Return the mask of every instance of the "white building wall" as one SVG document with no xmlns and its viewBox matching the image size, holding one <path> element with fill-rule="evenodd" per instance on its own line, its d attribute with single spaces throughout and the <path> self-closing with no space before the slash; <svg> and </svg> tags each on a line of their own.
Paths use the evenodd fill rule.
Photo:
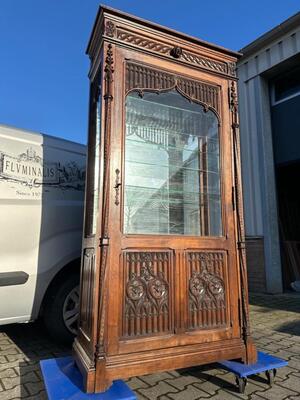
<svg viewBox="0 0 300 400">
<path fill-rule="evenodd" d="M 245 48 L 246 54 L 238 63 L 240 124 L 241 141 L 242 166 L 244 190 L 246 235 L 252 237 L 264 237 L 264 245 L 266 280 L 266 288 L 269 293 L 282 292 L 282 278 L 279 239 L 275 181 L 271 123 L 269 91 L 268 79 L 265 73 L 272 68 L 300 52 L 300 13 Z"/>
</svg>

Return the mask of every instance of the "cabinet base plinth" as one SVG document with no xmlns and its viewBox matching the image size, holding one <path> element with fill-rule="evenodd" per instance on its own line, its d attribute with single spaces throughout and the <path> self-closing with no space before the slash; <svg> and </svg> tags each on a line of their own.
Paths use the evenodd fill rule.
<svg viewBox="0 0 300 400">
<path fill-rule="evenodd" d="M 89 382 L 93 382 L 95 392 L 102 392 L 105 388 L 104 383 L 108 384 L 118 379 L 124 379 L 136 376 L 190 367 L 231 359 L 246 359 L 246 348 L 241 339 L 233 339 L 226 342 L 222 341 L 217 343 L 194 346 L 190 346 L 188 351 L 185 346 L 167 349 L 163 352 L 159 350 L 133 354 L 125 354 L 106 357 L 105 362 L 101 365 L 97 364 L 93 370 L 87 370 L 82 357 L 75 353 L 75 360 L 83 376 L 84 386 L 88 388 Z"/>
</svg>

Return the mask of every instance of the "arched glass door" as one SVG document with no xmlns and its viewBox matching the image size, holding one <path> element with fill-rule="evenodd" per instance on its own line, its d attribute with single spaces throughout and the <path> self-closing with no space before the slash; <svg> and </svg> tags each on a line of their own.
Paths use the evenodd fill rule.
<svg viewBox="0 0 300 400">
<path fill-rule="evenodd" d="M 142 97 L 135 91 L 130 92 L 126 99 L 125 179 L 125 189 L 123 231 L 127 234 L 173 235 L 204 236 L 222 236 L 222 225 L 220 175 L 219 129 L 218 118 L 214 112 L 206 109 L 200 104 L 190 101 L 175 89 L 160 93 L 148 92 L 144 93 Z"/>
</svg>

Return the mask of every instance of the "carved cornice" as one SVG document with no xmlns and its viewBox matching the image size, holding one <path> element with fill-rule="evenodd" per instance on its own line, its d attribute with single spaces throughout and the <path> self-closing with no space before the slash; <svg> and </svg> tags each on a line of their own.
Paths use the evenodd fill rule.
<svg viewBox="0 0 300 400">
<path fill-rule="evenodd" d="M 203 82 L 190 79 L 177 75 L 154 69 L 147 66 L 130 62 L 126 62 L 126 93 L 133 90 L 137 90 L 142 96 L 144 91 L 157 91 L 157 92 L 170 90 L 174 88 L 180 92 L 184 96 L 191 100 L 202 104 L 205 111 L 212 109 L 219 115 L 219 94 L 220 90 L 218 86 L 211 85 Z"/>
<path fill-rule="evenodd" d="M 115 36 L 117 40 L 142 48 L 146 50 L 161 54 L 170 58 L 180 60 L 189 64 L 200 67 L 204 69 L 225 75 L 234 77 L 236 76 L 235 63 L 231 62 L 220 61 L 209 57 L 202 56 L 198 54 L 184 50 L 180 47 L 167 44 L 160 41 L 149 38 L 120 28 L 116 28 L 116 34 Z"/>
<path fill-rule="evenodd" d="M 121 41 L 135 45 L 142 48 L 163 54 L 169 54 L 172 50 L 172 46 L 167 45 L 138 35 L 136 34 L 118 29 L 117 30 L 117 39 L 121 40 Z"/>
</svg>

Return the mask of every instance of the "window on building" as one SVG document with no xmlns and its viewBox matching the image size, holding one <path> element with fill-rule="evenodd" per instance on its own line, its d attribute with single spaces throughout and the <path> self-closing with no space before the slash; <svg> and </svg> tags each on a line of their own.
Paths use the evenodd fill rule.
<svg viewBox="0 0 300 400">
<path fill-rule="evenodd" d="M 273 81 L 272 88 L 272 94 L 273 92 L 272 101 L 273 105 L 279 102 L 287 100 L 295 96 L 300 95 L 300 66 L 288 72 L 283 74 L 278 78 Z"/>
</svg>

